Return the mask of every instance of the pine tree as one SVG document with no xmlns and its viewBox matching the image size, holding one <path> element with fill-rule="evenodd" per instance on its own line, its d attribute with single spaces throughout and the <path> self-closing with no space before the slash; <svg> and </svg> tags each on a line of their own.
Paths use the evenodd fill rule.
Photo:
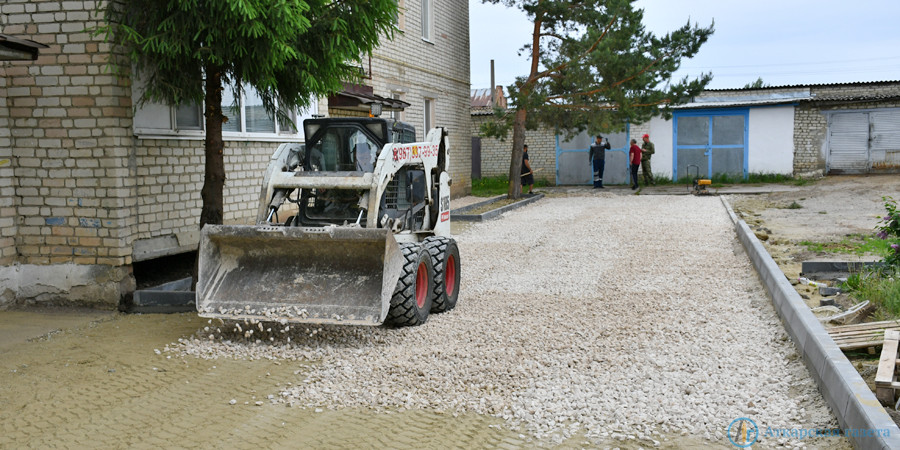
<svg viewBox="0 0 900 450">
<path fill-rule="evenodd" d="M 495 119 L 481 127 L 484 136 L 505 137 L 513 129 L 509 198 L 518 198 L 521 193 L 520 171 L 522 160 L 525 130 L 545 125 L 571 136 L 586 129 L 596 133 L 622 130 L 627 122 L 641 123 L 656 115 L 670 116 L 672 105 L 685 102 L 702 90 L 712 78 L 710 73 L 695 79 L 684 78 L 673 82 L 670 77 L 680 66 L 681 60 L 694 56 L 713 32 L 713 25 L 702 27 L 688 23 L 674 31 L 659 37 L 647 31 L 642 23 L 643 10 L 633 8 L 634 0 L 586 0 L 577 2 L 548 0 L 481 0 L 485 3 L 499 4 L 522 9 L 534 24 L 529 43 L 521 49 L 530 57 L 531 64 L 529 74 L 518 77 L 508 91 L 515 111 L 495 110 Z"/>
<path fill-rule="evenodd" d="M 258 93 L 267 112 L 286 124 L 285 111 L 306 107 L 313 97 L 331 94 L 340 90 L 343 82 L 359 79 L 360 58 L 374 49 L 382 37 L 391 38 L 398 7 L 395 0 L 111 0 L 104 9 L 106 24 L 96 29 L 116 49 L 111 61 L 114 71 L 120 76 L 131 77 L 133 68 L 147 84 L 138 102 L 153 101 L 176 105 L 188 103 L 204 105 L 205 127 L 205 177 L 201 194 L 203 202 L 199 225 L 223 223 L 223 195 L 225 173 L 223 153 L 222 124 L 226 119 L 221 106 L 223 83 L 232 86 L 236 100 L 247 85 Z"/>
</svg>

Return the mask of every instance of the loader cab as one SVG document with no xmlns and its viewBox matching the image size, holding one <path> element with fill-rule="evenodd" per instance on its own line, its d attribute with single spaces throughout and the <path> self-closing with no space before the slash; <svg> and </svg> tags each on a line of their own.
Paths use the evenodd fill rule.
<svg viewBox="0 0 900 450">
<path fill-rule="evenodd" d="M 393 142 L 406 143 L 415 142 L 415 129 L 410 125 L 399 122 L 389 123 L 386 119 L 374 118 L 320 118 L 304 120 L 304 130 L 306 138 L 306 157 L 304 163 L 305 170 L 331 172 L 373 172 L 378 154 L 385 144 Z"/>
<path fill-rule="evenodd" d="M 374 172 L 377 156 L 386 143 L 413 143 L 416 138 L 414 126 L 379 118 L 317 118 L 305 120 L 303 124 L 306 138 L 306 150 L 303 163 L 305 176 L 340 177 L 358 177 Z M 304 189 L 301 195 L 298 214 L 291 224 L 306 226 L 342 225 L 349 223 L 365 223 L 365 212 L 359 204 L 366 191 L 357 189 Z"/>
</svg>

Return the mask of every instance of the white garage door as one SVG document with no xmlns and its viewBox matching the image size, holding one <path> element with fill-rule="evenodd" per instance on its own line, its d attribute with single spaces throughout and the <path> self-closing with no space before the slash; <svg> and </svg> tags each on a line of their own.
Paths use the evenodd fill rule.
<svg viewBox="0 0 900 450">
<path fill-rule="evenodd" d="M 890 110 L 892 111 L 876 112 L 870 113 L 870 117 L 872 134 L 870 155 L 873 169 L 890 169 L 900 167 L 900 110 Z"/>
<path fill-rule="evenodd" d="M 828 169 L 830 173 L 893 172 L 900 168 L 900 109 L 886 109 L 879 111 L 834 113 L 829 116 L 829 140 Z"/>
<path fill-rule="evenodd" d="M 859 173 L 866 172 L 869 167 L 868 149 L 869 145 L 869 122 L 868 113 L 836 113 L 831 115 L 831 120 L 829 126 L 829 153 L 828 166 L 830 172 L 841 173 Z"/>
</svg>

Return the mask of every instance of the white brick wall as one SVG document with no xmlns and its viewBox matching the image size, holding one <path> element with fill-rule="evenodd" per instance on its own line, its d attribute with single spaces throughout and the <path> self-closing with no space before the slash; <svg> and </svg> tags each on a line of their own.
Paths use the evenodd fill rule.
<svg viewBox="0 0 900 450">
<path fill-rule="evenodd" d="M 130 266 L 135 242 L 177 234 L 181 248 L 195 245 L 201 205 L 200 191 L 203 181 L 203 142 L 199 140 L 136 139 L 132 129 L 133 115 L 130 80 L 116 78 L 106 71 L 111 48 L 88 31 L 100 22 L 96 1 L 4 0 L 0 3 L 0 32 L 46 44 L 37 61 L 0 63 L 0 266 L 60 264 Z M 451 134 L 451 167 L 453 195 L 463 195 L 470 190 L 469 59 L 468 10 L 467 2 L 435 2 L 434 38 L 429 42 L 422 41 L 419 16 L 422 0 L 402 0 L 406 9 L 402 22 L 404 30 L 374 53 L 372 86 L 377 94 L 387 96 L 399 90 L 411 105 L 403 118 L 417 127 L 421 138 L 424 98 L 435 99 L 435 124 L 448 127 Z M 269 159 L 278 142 L 228 142 L 225 149 L 226 177 L 224 197 L 226 223 L 251 223 L 255 220 L 260 184 Z M 116 291 L 128 288 L 120 286 L 100 302 L 117 302 Z"/>
<path fill-rule="evenodd" d="M 402 113 L 401 120 L 415 126 L 418 139 L 424 139 L 424 102 L 426 98 L 434 100 L 434 125 L 448 127 L 451 146 L 451 175 L 453 179 L 451 190 L 454 196 L 466 195 L 471 190 L 471 139 L 469 119 L 469 95 L 470 91 L 469 58 L 468 2 L 434 1 L 434 36 L 430 43 L 422 39 L 421 20 L 421 0 L 402 0 L 400 24 L 402 31 L 395 34 L 393 40 L 385 42 L 372 55 L 371 79 L 363 81 L 374 88 L 374 94 L 388 97 L 399 92 L 402 100 L 412 105 Z M 327 110 L 327 102 L 323 100 L 319 111 Z"/>
<path fill-rule="evenodd" d="M 556 181 L 556 139 L 554 130 L 545 127 L 541 127 L 535 130 L 526 130 L 525 142 L 529 147 L 529 161 L 531 166 L 534 170 L 543 169 L 535 174 L 535 179 L 543 179 L 554 185 Z M 505 140 L 481 137 L 481 177 L 508 176 L 511 161 L 512 147 L 512 131 Z M 489 115 L 471 115 L 472 136 L 478 136 L 481 124 L 491 120 L 493 116 Z"/>
</svg>

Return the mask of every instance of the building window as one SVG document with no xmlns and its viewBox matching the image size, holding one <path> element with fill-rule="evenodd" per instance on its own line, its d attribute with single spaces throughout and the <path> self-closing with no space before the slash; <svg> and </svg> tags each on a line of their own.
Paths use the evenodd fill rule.
<svg viewBox="0 0 900 450">
<path fill-rule="evenodd" d="M 422 36 L 424 40 L 431 41 L 433 37 L 433 0 L 422 0 L 422 8 L 421 12 L 422 26 Z"/>
<path fill-rule="evenodd" d="M 424 102 L 424 130 L 423 134 L 427 134 L 430 129 L 433 128 L 434 124 L 433 117 L 434 119 L 434 99 L 428 99 L 426 98 Z"/>
<path fill-rule="evenodd" d="M 260 95 L 252 88 L 246 85 L 239 99 L 235 99 L 232 86 L 226 84 L 222 92 L 222 105 L 223 113 L 229 120 L 223 124 L 222 130 L 226 139 L 235 140 L 254 140 L 297 139 L 303 137 L 297 122 L 318 113 L 318 99 L 313 99 L 310 106 L 304 111 L 287 111 L 281 107 L 277 119 L 269 114 L 264 108 Z M 188 103 L 176 106 L 148 101 L 137 106 L 134 114 L 133 127 L 135 135 L 140 138 L 166 137 L 171 136 L 190 139 L 203 139 L 205 131 L 204 108 L 202 104 Z M 133 79 L 132 90 L 132 98 L 139 99 L 145 87 L 143 78 L 138 76 Z"/>
<path fill-rule="evenodd" d="M 397 29 L 403 31 L 405 23 L 404 16 L 404 6 L 405 0 L 394 0 L 394 2 L 397 6 L 397 11 L 394 16 L 394 24 Z"/>
<path fill-rule="evenodd" d="M 176 130 L 202 130 L 204 126 L 202 115 L 202 110 L 198 104 L 194 103 L 183 104 L 175 108 L 175 116 Z"/>
<path fill-rule="evenodd" d="M 222 92 L 222 110 L 223 114 L 227 119 L 222 126 L 222 132 L 240 132 L 243 127 L 242 123 L 241 104 L 237 101 L 235 99 L 233 90 L 231 86 L 226 84 Z"/>
<path fill-rule="evenodd" d="M 262 134 L 272 134 L 295 133 L 297 117 L 297 113 L 289 112 L 285 113 L 292 123 L 281 123 L 266 111 L 260 96 L 254 88 L 246 85 L 242 91 L 240 101 L 235 101 L 232 87 L 226 84 L 222 93 L 222 105 L 223 113 L 229 120 L 223 124 L 223 132 Z M 310 114 L 315 114 L 317 110 L 315 101 L 309 109 L 314 111 Z"/>
</svg>

